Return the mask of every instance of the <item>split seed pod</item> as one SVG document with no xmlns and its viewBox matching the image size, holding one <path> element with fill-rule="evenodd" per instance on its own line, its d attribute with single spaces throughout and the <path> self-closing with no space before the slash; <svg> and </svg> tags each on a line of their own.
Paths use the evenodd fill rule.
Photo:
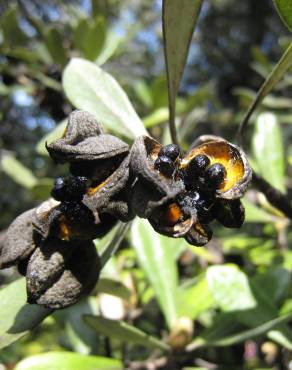
<svg viewBox="0 0 292 370">
<path fill-rule="evenodd" d="M 92 212 L 82 204 L 78 203 L 60 203 L 51 198 L 43 203 L 35 209 L 33 216 L 33 223 L 34 227 L 43 239 L 54 237 L 64 241 L 73 241 L 92 240 L 96 238 L 104 236 L 116 223 L 117 219 L 108 214 L 103 214 L 98 223 L 96 223 Z"/>
<path fill-rule="evenodd" d="M 226 172 L 225 177 L 219 188 L 215 192 L 214 204 L 210 212 L 224 227 L 237 228 L 241 227 L 244 221 L 245 213 L 239 198 L 243 196 L 252 177 L 252 172 L 245 154 L 242 149 L 237 146 L 232 144 L 220 137 L 205 135 L 198 138 L 195 142 L 191 150 L 189 151 L 181 162 L 181 168 L 185 169 L 193 158 L 200 154 L 207 156 L 210 161 L 210 165 L 218 163 L 224 166 Z"/>
<path fill-rule="evenodd" d="M 100 270 L 100 261 L 94 245 L 90 240 L 69 241 L 63 241 L 57 238 L 51 237 L 44 238 L 39 233 L 40 229 L 33 226 L 37 215 L 44 215 L 50 206 L 52 207 L 54 202 L 47 201 L 41 209 L 32 209 L 18 216 L 8 229 L 2 245 L 0 256 L 0 268 L 5 268 L 13 265 L 17 265 L 20 273 L 26 276 L 28 301 L 30 303 L 36 303 L 52 309 L 57 309 L 66 307 L 75 303 L 83 296 L 89 293 L 94 287 L 98 279 Z"/>
<path fill-rule="evenodd" d="M 211 233 L 207 225 L 200 225 L 198 222 L 196 209 L 188 205 L 187 202 L 179 201 L 178 198 L 183 199 L 187 199 L 183 195 L 185 191 L 185 186 L 177 171 L 170 177 L 165 175 L 155 168 L 155 163 L 162 148 L 161 144 L 152 138 L 147 136 L 140 136 L 134 143 L 131 152 L 131 170 L 137 178 L 132 190 L 131 198 L 133 211 L 140 217 L 148 219 L 154 229 L 161 234 L 173 237 L 185 237 L 191 244 L 198 245 L 205 245 L 211 237 Z"/>
<path fill-rule="evenodd" d="M 158 207 L 165 204 L 174 198 L 185 189 L 182 181 L 178 176 L 168 177 L 164 175 L 154 167 L 155 160 L 158 158 L 158 154 L 162 148 L 161 144 L 152 138 L 147 136 L 140 136 L 135 141 L 132 147 L 131 152 L 130 167 L 133 174 L 137 177 L 137 181 L 135 182 L 131 197 L 132 205 L 134 211 L 139 217 L 146 218 Z"/>
<path fill-rule="evenodd" d="M 94 245 L 91 241 L 83 241 L 82 244 L 67 242 L 63 242 L 56 238 L 48 239 L 39 246 L 32 255 L 28 263 L 26 275 L 28 300 L 29 303 L 36 303 L 52 309 L 60 309 L 71 305 L 75 303 L 83 296 L 89 293 L 94 287 L 98 279 L 100 270 L 100 261 Z"/>
<path fill-rule="evenodd" d="M 91 181 L 83 198 L 83 204 L 91 210 L 95 218 L 96 225 L 100 223 L 103 217 L 111 218 L 109 215 L 123 221 L 128 221 L 134 217 L 129 207 L 128 191 L 129 175 L 129 145 L 112 135 L 104 134 L 102 127 L 96 120 L 94 116 L 89 113 L 81 111 L 74 111 L 69 117 L 68 125 L 63 137 L 47 146 L 50 156 L 58 163 L 69 163 L 71 173 L 75 176 L 85 176 Z"/>
<path fill-rule="evenodd" d="M 3 240 L 0 253 L 0 269 L 6 268 L 17 264 L 22 261 L 26 260 L 33 252 L 37 246 L 37 241 L 40 239 L 38 234 L 35 231 L 33 225 L 33 216 L 35 212 L 35 209 L 32 209 L 25 212 L 20 215 L 12 222 L 7 231 Z"/>
<path fill-rule="evenodd" d="M 185 169 L 194 157 L 200 154 L 206 155 L 210 160 L 210 164 L 218 163 L 224 166 L 226 172 L 226 176 L 219 189 L 216 190 L 215 198 L 228 199 L 236 199 L 243 196 L 251 179 L 252 172 L 245 154 L 241 148 L 231 143 L 220 137 L 208 135 L 203 135 L 196 140 L 191 150 L 186 155 L 181 162 L 180 168 Z"/>
</svg>

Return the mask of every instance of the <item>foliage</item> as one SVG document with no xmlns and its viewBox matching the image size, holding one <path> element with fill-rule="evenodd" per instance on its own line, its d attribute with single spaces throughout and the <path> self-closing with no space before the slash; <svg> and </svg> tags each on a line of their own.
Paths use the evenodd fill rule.
<svg viewBox="0 0 292 370">
<path fill-rule="evenodd" d="M 281 31 L 271 34 L 279 49 L 270 51 L 256 38 L 249 41 L 226 39 L 226 29 L 216 35 L 217 17 L 244 13 L 244 9 L 256 7 L 256 3 L 239 5 L 230 0 L 204 2 L 195 34 L 190 44 L 190 57 L 182 79 L 190 38 L 196 22 L 201 2 L 177 8 L 172 0 L 165 1 L 163 9 L 143 2 L 130 11 L 128 2 L 104 1 L 92 1 L 90 13 L 73 2 L 40 6 L 34 1 L 11 3 L 1 9 L 0 38 L 1 149 L 0 154 L 2 185 L 0 225 L 3 231 L 17 214 L 49 196 L 53 177 L 66 171 L 47 162 L 45 143 L 61 136 L 65 126 L 64 119 L 73 108 L 89 110 L 112 132 L 131 143 L 133 138 L 147 132 L 164 143 L 169 143 L 168 117 L 168 95 L 177 130 L 179 143 L 187 150 L 195 137 L 202 133 L 218 134 L 232 141 L 241 122 L 251 122 L 241 130 L 252 167 L 283 194 L 291 195 L 291 167 L 292 163 L 291 128 L 291 35 L 281 26 L 275 9 L 271 9 L 272 19 Z M 291 360 L 292 339 L 291 332 L 292 303 L 291 299 L 292 241 L 289 218 L 269 202 L 269 198 L 252 186 L 245 197 L 246 223 L 239 231 L 227 231 L 215 225 L 218 237 L 204 248 L 193 247 L 180 239 L 172 239 L 156 234 L 146 221 L 136 220 L 128 228 L 119 225 L 104 238 L 95 241 L 103 266 L 100 280 L 90 297 L 74 306 L 54 313 L 26 302 L 24 282 L 13 269 L 1 274 L 0 360 L 7 368 L 24 369 L 58 368 L 66 369 L 147 369 L 147 364 L 166 369 L 210 369 L 210 365 L 217 369 L 286 369 Z M 134 38 L 136 33 L 154 34 L 152 26 L 160 23 L 164 12 L 164 33 L 168 74 L 168 81 L 164 76 L 162 62 L 163 50 L 161 31 L 157 37 L 160 47 L 148 46 L 143 53 L 141 39 Z M 117 36 L 115 24 L 128 11 L 135 21 L 124 37 Z M 282 18 L 291 29 L 288 1 L 274 1 Z M 239 47 L 248 50 L 249 71 L 234 62 Z M 185 32 L 177 33 L 172 30 L 175 12 L 187 14 L 175 26 Z M 177 50 L 173 45 L 178 34 L 181 38 Z M 267 35 L 256 19 L 259 28 L 254 31 Z M 234 70 L 239 77 L 226 79 Z M 230 54 L 220 54 L 227 44 Z M 218 42 L 216 47 L 209 42 L 214 36 Z M 232 27 L 239 27 L 236 19 L 231 22 Z M 160 69 L 154 64 L 160 57 Z M 137 65 L 141 72 L 133 72 Z M 212 80 L 205 82 L 210 73 Z"/>
</svg>

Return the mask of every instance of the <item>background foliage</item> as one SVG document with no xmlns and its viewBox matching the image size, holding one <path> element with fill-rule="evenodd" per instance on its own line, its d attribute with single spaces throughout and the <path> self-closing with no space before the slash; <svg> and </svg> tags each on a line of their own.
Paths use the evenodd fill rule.
<svg viewBox="0 0 292 370">
<path fill-rule="evenodd" d="M 7 369 L 97 369 L 146 369 L 150 366 L 168 369 L 290 369 L 292 360 L 291 318 L 292 314 L 291 285 L 292 255 L 290 221 L 251 185 L 245 199 L 247 222 L 239 232 L 216 227 L 214 239 L 204 248 L 194 248 L 179 240 L 158 236 L 145 221 L 135 220 L 126 236 L 121 242 L 119 250 L 105 265 L 100 281 L 91 297 L 68 309 L 53 313 L 27 304 L 23 282 L 12 268 L 1 272 L 0 312 L 0 360 Z M 54 177 L 66 174 L 66 169 L 51 164 L 43 144 L 58 137 L 64 128 L 66 116 L 75 108 L 89 110 L 105 123 L 108 129 L 130 143 L 134 137 L 148 130 L 150 134 L 165 143 L 170 141 L 168 126 L 168 96 L 163 51 L 160 1 L 109 0 L 40 2 L 33 0 L 0 2 L 0 118 L 0 158 L 1 164 L 0 237 L 14 217 L 48 197 Z M 291 42 L 291 23 L 286 0 L 268 1 L 207 0 L 203 4 L 197 28 L 191 42 L 188 60 L 176 104 L 176 121 L 179 141 L 185 150 L 197 136 L 203 133 L 212 133 L 233 141 L 239 125 L 259 89 Z M 292 133 L 291 93 L 292 73 L 288 70 L 252 116 L 245 138 L 247 152 L 254 168 L 275 187 L 287 195 L 291 195 Z M 115 230 L 96 244 L 105 262 Z M 279 67 L 281 76 L 292 62 L 288 48 L 286 64 Z M 283 24 L 275 9 L 275 5 L 287 27 Z M 105 100 L 99 95 L 109 91 Z"/>
</svg>

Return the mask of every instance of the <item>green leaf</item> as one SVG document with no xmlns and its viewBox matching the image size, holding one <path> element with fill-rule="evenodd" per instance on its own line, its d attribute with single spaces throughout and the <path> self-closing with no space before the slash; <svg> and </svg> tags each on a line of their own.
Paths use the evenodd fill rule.
<svg viewBox="0 0 292 370">
<path fill-rule="evenodd" d="M 41 200 L 45 200 L 50 197 L 51 189 L 52 189 L 54 184 L 54 180 L 49 178 L 41 178 L 35 186 L 31 189 L 32 193 L 36 199 Z"/>
<path fill-rule="evenodd" d="M 242 200 L 245 210 L 245 222 L 254 223 L 260 223 L 273 222 L 274 220 L 273 216 L 272 216 L 268 213 L 262 209 L 256 206 L 248 201 L 244 199 Z"/>
<path fill-rule="evenodd" d="M 22 45 L 26 43 L 27 39 L 27 37 L 19 26 L 18 16 L 17 11 L 17 7 L 14 5 L 9 8 L 6 11 L 1 17 L 0 22 L 3 33 L 4 41 L 11 46 L 14 47 L 18 45 Z"/>
<path fill-rule="evenodd" d="M 285 269 L 280 266 L 272 266 L 264 273 L 260 273 L 256 275 L 252 278 L 252 284 L 256 287 L 258 291 L 261 290 L 261 287 L 265 287 L 265 293 L 270 299 L 270 300 L 276 304 L 278 304 L 284 299 L 289 296 L 289 292 L 291 288 L 291 272 Z"/>
<path fill-rule="evenodd" d="M 137 328 L 123 321 L 119 320 L 115 320 L 109 319 L 99 316 L 85 315 L 84 320 L 87 324 L 101 334 L 108 337 L 112 338 L 117 339 L 123 342 L 129 342 L 134 344 L 138 344 L 145 345 L 152 347 L 158 347 L 163 350 L 168 350 L 168 346 L 164 343 L 158 339 L 154 337 L 149 335 Z"/>
<path fill-rule="evenodd" d="M 29 71 L 33 78 L 37 79 L 41 84 L 49 88 L 58 92 L 62 92 L 63 91 L 61 83 L 53 78 L 48 77 L 46 74 L 37 71 L 36 72 L 34 68 L 30 68 Z"/>
<path fill-rule="evenodd" d="M 245 129 L 251 116 L 255 110 L 261 103 L 264 99 L 279 81 L 283 76 L 287 70 L 291 67 L 292 63 L 292 42 L 284 53 L 281 58 L 268 77 L 263 83 L 254 100 L 250 106 L 241 123 L 238 132 L 238 137 L 241 142 L 242 140 L 242 136 Z"/>
<path fill-rule="evenodd" d="M 168 86 L 166 77 L 163 75 L 161 75 L 154 79 L 154 80 L 152 84 L 151 85 L 151 92 L 153 109 L 157 109 L 163 107 L 167 107 L 168 103 Z"/>
<path fill-rule="evenodd" d="M 187 350 L 189 351 L 204 346 L 212 345 L 214 343 L 223 338 L 228 337 L 239 331 L 241 326 L 235 319 L 235 315 L 232 313 L 218 313 L 214 318 L 212 324 L 206 329 L 188 345 Z"/>
<path fill-rule="evenodd" d="M 235 266 L 231 265 L 224 265 L 220 266 L 212 266 L 207 269 L 207 276 L 208 286 L 215 300 L 221 309 L 225 312 L 230 312 L 238 310 L 241 311 L 253 308 L 255 307 L 257 303 L 252 292 L 246 275 Z"/>
<path fill-rule="evenodd" d="M 273 0 L 275 6 L 280 16 L 280 17 L 289 30 L 292 31 L 292 5 L 291 1 L 287 0 Z"/>
<path fill-rule="evenodd" d="M 58 369 L 67 370 L 91 370 L 95 369 L 110 370 L 122 370 L 124 365 L 118 360 L 100 356 L 86 356 L 75 353 L 69 352 L 49 352 L 46 353 L 35 355 L 27 358 L 23 360 L 16 365 L 15 370 L 54 370 Z"/>
<path fill-rule="evenodd" d="M 242 331 L 238 333 L 230 335 L 224 337 L 220 331 L 212 332 L 216 335 L 209 335 L 209 328 L 202 336 L 198 337 L 191 343 L 189 345 L 187 349 L 192 350 L 202 347 L 210 347 L 217 346 L 221 347 L 233 345 L 259 336 L 266 333 L 270 331 L 272 332 L 280 326 L 291 320 L 292 316 L 292 312 L 291 314 L 274 319 L 268 321 L 263 324 L 256 327 L 252 329 Z M 222 321 L 222 323 L 225 327 L 232 326 L 235 320 L 229 322 L 229 319 L 233 319 L 231 315 L 226 322 Z"/>
<path fill-rule="evenodd" d="M 44 36 L 44 40 L 47 48 L 52 58 L 54 63 L 58 64 L 63 67 L 64 67 L 67 62 L 67 56 L 64 47 L 63 43 L 64 41 L 64 37 L 60 31 L 57 28 L 51 27 L 46 31 L 46 33 Z"/>
<path fill-rule="evenodd" d="M 79 58 L 76 58 L 71 60 L 65 69 L 63 76 L 63 84 L 65 92 L 69 99 L 75 107 L 88 111 L 95 115 L 97 119 L 110 129 L 122 135 L 133 138 L 147 133 L 142 122 L 133 108 L 127 96 L 115 79 L 95 64 Z"/>
<path fill-rule="evenodd" d="M 119 281 L 113 279 L 107 278 L 100 278 L 98 282 L 98 286 L 97 287 L 98 293 L 104 293 L 116 296 L 126 300 L 129 300 L 131 295 L 130 291 L 124 284 Z"/>
<path fill-rule="evenodd" d="M 273 265 L 275 261 L 279 259 L 281 253 L 275 248 L 277 244 L 275 240 L 269 239 L 265 239 L 267 240 L 262 240 L 262 242 L 256 246 L 253 247 L 247 250 L 247 257 L 249 261 L 253 264 L 257 266 L 267 266 Z"/>
<path fill-rule="evenodd" d="M 120 222 L 113 233 L 110 238 L 104 237 L 98 241 L 97 245 L 99 250 L 101 262 L 101 266 L 104 267 L 108 260 L 112 257 L 119 247 L 121 242 L 122 242 L 129 228 L 130 224 L 131 223 L 124 223 Z"/>
<path fill-rule="evenodd" d="M 86 38 L 87 35 L 89 31 L 89 21 L 85 18 L 81 18 L 78 22 L 76 26 L 74 27 L 72 35 L 72 39 L 74 46 L 74 48 L 81 50 L 83 50 L 84 45 Z"/>
<path fill-rule="evenodd" d="M 249 330 L 244 331 L 240 333 L 212 342 L 208 343 L 208 345 L 217 346 L 228 346 L 245 341 L 266 333 L 269 331 L 274 330 L 281 324 L 283 324 L 291 320 L 292 318 L 292 312 L 291 314 L 281 317 L 268 321 L 261 325 Z"/>
<path fill-rule="evenodd" d="M 101 51 L 105 42 L 106 36 L 106 25 L 104 17 L 98 17 L 92 22 L 88 22 L 88 26 L 87 31 L 84 36 L 84 38 L 81 49 L 84 51 L 85 58 L 93 61 L 97 58 Z M 80 34 L 82 31 L 80 29 Z"/>
<path fill-rule="evenodd" d="M 25 335 L 31 329 L 38 325 L 45 317 L 49 315 L 52 311 L 37 305 L 26 304 L 27 298 L 25 284 L 25 279 L 22 278 L 8 285 L 0 290 L 0 347 L 1 349 L 9 345 Z"/>
<path fill-rule="evenodd" d="M 60 138 L 61 138 L 64 133 L 67 124 L 67 120 L 64 120 L 59 124 L 49 133 L 44 136 L 38 143 L 36 147 L 36 149 L 39 154 L 48 156 L 49 155 L 45 145 L 47 143 L 49 144 L 54 141 Z"/>
<path fill-rule="evenodd" d="M 137 258 L 149 281 L 155 292 L 156 297 L 165 317 L 168 327 L 170 328 L 174 326 L 178 317 L 178 298 L 177 294 L 178 278 L 178 273 L 173 250 L 175 248 L 175 244 L 179 245 L 179 239 L 173 239 L 160 235 L 153 230 L 148 221 L 140 219 L 136 219 L 133 224 L 132 229 L 132 243 L 137 253 Z"/>
<path fill-rule="evenodd" d="M 262 106 L 268 109 L 277 109 L 281 110 L 290 108 L 292 104 L 292 100 L 288 98 L 284 97 L 280 97 L 270 94 L 264 98 L 262 102 Z M 253 90 L 246 88 L 235 88 L 234 90 L 233 88 L 233 93 L 238 96 L 242 100 L 248 104 L 249 104 L 253 101 L 256 96 L 256 94 Z"/>
<path fill-rule="evenodd" d="M 69 340 L 71 345 L 72 350 L 81 354 L 86 354 L 95 353 L 98 349 L 100 344 L 96 337 L 96 332 L 87 326 L 83 321 L 82 316 L 86 314 L 98 314 L 98 306 L 97 302 L 96 297 L 88 297 L 87 299 L 83 299 L 76 304 L 67 308 L 63 310 L 59 310 L 55 311 L 53 315 L 56 320 L 60 323 L 60 326 L 64 326 Z"/>
<path fill-rule="evenodd" d="M 99 65 L 100 66 L 107 62 L 114 54 L 118 48 L 119 45 L 121 41 L 121 38 L 113 31 L 109 29 L 108 28 L 106 35 L 104 43 L 102 48 L 98 56 L 95 60 L 95 63 Z"/>
<path fill-rule="evenodd" d="M 0 96 L 5 96 L 9 94 L 10 93 L 10 89 L 2 82 L 0 82 Z"/>
<path fill-rule="evenodd" d="M 162 107 L 155 110 L 149 115 L 148 116 L 143 118 L 143 121 L 146 128 L 149 128 L 168 121 L 169 117 L 169 112 L 167 108 L 166 107 Z"/>
<path fill-rule="evenodd" d="M 198 279 L 198 280 L 193 286 L 185 288 L 181 287 L 180 286 L 178 290 L 180 299 L 179 304 L 179 316 L 184 316 L 188 317 L 194 321 L 199 315 L 201 313 L 208 310 L 216 305 L 213 297 L 208 287 L 207 281 L 205 277 L 203 277 Z"/>
<path fill-rule="evenodd" d="M 213 294 L 215 300 L 221 309 L 226 312 L 234 312 L 236 320 L 245 326 L 255 328 L 267 322 L 276 318 L 278 314 L 277 310 L 270 298 L 265 292 L 264 286 L 259 291 L 256 286 L 250 283 L 246 275 L 236 267 L 231 265 L 225 265 L 223 266 L 213 266 L 207 269 L 207 279 L 209 284 L 209 288 Z M 288 328 L 282 325 L 278 329 L 268 332 L 268 337 L 289 349 L 292 349 L 292 337 Z"/>
<path fill-rule="evenodd" d="M 27 67 L 29 67 L 29 64 L 32 63 L 37 62 L 39 61 L 39 57 L 37 53 L 33 50 L 26 48 L 28 47 L 23 46 L 19 46 L 15 47 L 14 45 L 13 49 L 4 49 L 2 52 L 3 54 L 14 58 L 19 59 L 27 63 L 28 64 Z"/>
<path fill-rule="evenodd" d="M 162 18 L 163 26 L 164 48 L 168 85 L 169 107 L 171 125 L 174 126 L 175 114 L 175 102 L 184 68 L 186 63 L 189 48 L 192 36 L 200 11 L 202 3 L 202 0 L 179 0 L 163 0 L 163 11 Z"/>
<path fill-rule="evenodd" d="M 265 179 L 283 193 L 285 190 L 285 160 L 284 147 L 281 129 L 276 116 L 271 113 L 261 113 L 257 119 L 255 127 L 255 130 L 252 141 L 254 158 L 256 158 L 258 169 L 263 178 Z"/>
<path fill-rule="evenodd" d="M 147 84 L 143 79 L 141 79 L 136 81 L 135 81 L 132 87 L 134 91 L 136 96 L 143 105 L 148 108 L 148 109 L 152 107 L 153 102 L 150 88 Z"/>
<path fill-rule="evenodd" d="M 27 168 L 15 158 L 13 154 L 3 155 L 1 162 L 1 167 L 2 171 L 12 178 L 15 182 L 23 187 L 28 189 L 32 189 L 36 185 L 38 181 L 37 179 L 31 171 L 31 170 Z"/>
</svg>

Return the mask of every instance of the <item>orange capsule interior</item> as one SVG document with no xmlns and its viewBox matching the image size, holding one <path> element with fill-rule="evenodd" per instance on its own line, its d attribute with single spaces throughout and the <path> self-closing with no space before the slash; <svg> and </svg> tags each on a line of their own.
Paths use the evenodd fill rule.
<svg viewBox="0 0 292 370">
<path fill-rule="evenodd" d="M 72 238 L 77 237 L 82 234 L 80 232 L 80 231 L 70 223 L 64 215 L 62 215 L 59 220 L 59 229 L 58 236 L 61 240 L 65 241 L 69 241 Z"/>
<path fill-rule="evenodd" d="M 166 213 L 163 221 L 167 223 L 168 225 L 172 226 L 179 222 L 180 219 L 182 215 L 182 213 L 179 207 L 176 203 L 173 203 L 169 205 L 166 211 Z"/>
<path fill-rule="evenodd" d="M 109 182 L 109 179 L 106 180 L 94 187 L 89 188 L 86 192 L 88 196 L 92 196 L 93 195 L 103 187 Z"/>
</svg>

